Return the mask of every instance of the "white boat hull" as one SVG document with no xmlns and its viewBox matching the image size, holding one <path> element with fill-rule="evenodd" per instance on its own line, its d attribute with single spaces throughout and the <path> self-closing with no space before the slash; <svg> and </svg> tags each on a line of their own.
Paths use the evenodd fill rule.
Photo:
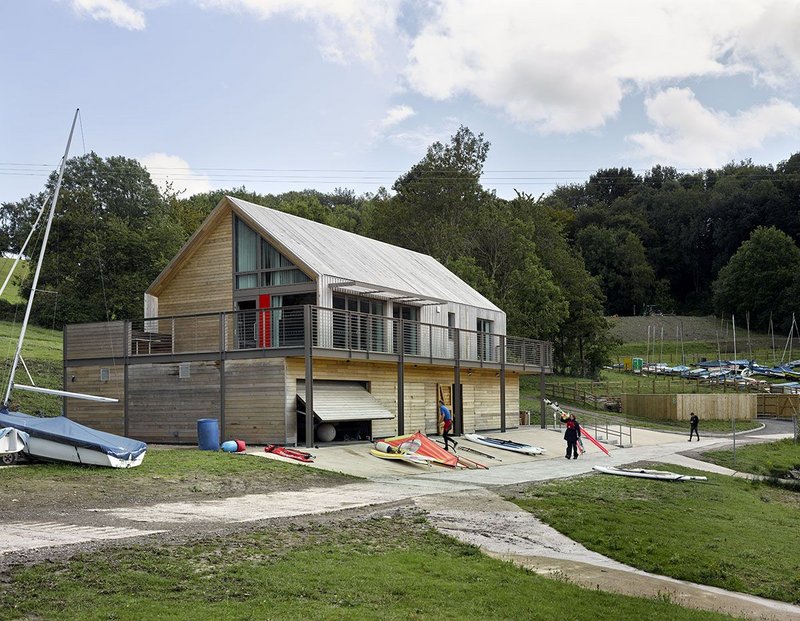
<svg viewBox="0 0 800 621">
<path fill-rule="evenodd" d="M 28 435 L 13 428 L 2 428 L 0 431 L 0 454 L 10 454 L 22 451 L 25 447 L 25 440 Z"/>
<path fill-rule="evenodd" d="M 127 468 L 139 466 L 144 458 L 145 452 L 133 458 L 126 460 L 109 455 L 100 451 L 44 439 L 30 437 L 23 452 L 31 458 L 37 460 L 63 462 L 117 468 Z"/>
</svg>

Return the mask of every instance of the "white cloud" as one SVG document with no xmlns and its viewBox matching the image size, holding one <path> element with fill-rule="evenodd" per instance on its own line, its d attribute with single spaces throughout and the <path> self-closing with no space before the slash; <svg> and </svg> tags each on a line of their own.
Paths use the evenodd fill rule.
<svg viewBox="0 0 800 621">
<path fill-rule="evenodd" d="M 788 102 L 775 99 L 764 105 L 758 105 L 734 114 L 712 110 L 703 106 L 689 88 L 670 88 L 646 100 L 645 104 L 648 117 L 655 126 L 655 131 L 632 135 L 627 138 L 641 149 L 641 155 L 656 162 L 684 165 L 695 168 L 720 166 L 728 162 L 742 152 L 760 147 L 767 138 L 782 135 L 800 135 L 800 109 Z"/>
<path fill-rule="evenodd" d="M 560 0 L 557 4 L 514 0 L 492 3 L 481 0 L 439 0 L 436 10 L 412 42 L 406 76 L 410 87 L 423 95 L 440 100 L 467 94 L 488 105 L 502 110 L 513 120 L 545 131 L 575 132 L 599 127 L 619 113 L 622 100 L 629 90 L 688 79 L 747 73 L 767 81 L 779 66 L 800 75 L 800 10 L 789 0 L 707 0 L 702 2 L 666 0 Z"/>
<path fill-rule="evenodd" d="M 207 176 L 192 171 L 188 163 L 178 156 L 161 153 L 153 153 L 139 158 L 140 163 L 149 171 L 154 183 L 163 191 L 171 182 L 173 191 L 181 192 L 184 197 L 207 192 L 213 189 L 210 181 Z"/>
<path fill-rule="evenodd" d="M 383 137 L 387 133 L 407 119 L 415 115 L 415 111 L 410 106 L 404 105 L 397 105 L 387 110 L 383 118 L 378 121 L 375 121 L 369 124 L 370 129 L 373 139 L 378 139 Z"/>
<path fill-rule="evenodd" d="M 795 80 L 800 73 L 800 37 L 798 33 L 800 26 L 800 5 L 794 0 L 776 0 L 751 23 L 745 26 L 741 32 L 736 52 L 743 61 L 758 65 L 762 69 L 758 76 L 772 86 L 780 87 Z"/>
<path fill-rule="evenodd" d="M 324 57 L 332 62 L 347 63 L 353 55 L 362 62 L 375 63 L 379 57 L 380 41 L 383 37 L 396 35 L 395 23 L 399 14 L 399 0 L 195 0 L 201 8 L 248 13 L 265 20 L 281 14 L 295 20 L 313 22 L 319 39 L 318 46 Z"/>
<path fill-rule="evenodd" d="M 415 115 L 415 111 L 410 106 L 404 105 L 399 105 L 393 107 L 388 110 L 384 118 L 380 123 L 381 128 L 389 128 L 394 126 Z"/>
<path fill-rule="evenodd" d="M 108 21 L 119 27 L 130 30 L 144 30 L 146 23 L 144 13 L 132 7 L 122 0 L 71 0 L 71 5 L 74 11 L 81 15 L 86 15 L 97 21 Z"/>
</svg>

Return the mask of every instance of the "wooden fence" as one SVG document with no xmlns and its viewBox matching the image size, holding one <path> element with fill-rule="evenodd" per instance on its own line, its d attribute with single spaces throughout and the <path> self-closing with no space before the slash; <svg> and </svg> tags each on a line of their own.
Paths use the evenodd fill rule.
<svg viewBox="0 0 800 621">
<path fill-rule="evenodd" d="M 757 396 L 757 411 L 759 415 L 777 418 L 790 419 L 800 416 L 800 395 L 782 394 L 761 394 Z"/>
</svg>

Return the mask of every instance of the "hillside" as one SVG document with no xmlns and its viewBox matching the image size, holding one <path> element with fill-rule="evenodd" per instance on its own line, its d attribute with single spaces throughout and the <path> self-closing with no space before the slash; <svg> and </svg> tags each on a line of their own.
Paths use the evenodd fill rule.
<svg viewBox="0 0 800 621">
<path fill-rule="evenodd" d="M 656 343 L 664 352 L 680 349 L 681 331 L 684 350 L 707 351 L 715 357 L 717 348 L 725 355 L 731 355 L 734 350 L 734 336 L 731 318 L 722 320 L 713 316 L 698 317 L 692 316 L 658 315 L 656 316 L 632 316 L 622 317 L 616 316 L 608 318 L 612 325 L 612 334 L 622 341 L 621 350 L 628 351 L 627 345 L 642 344 L 642 355 L 648 340 L 648 327 L 650 331 L 650 343 Z M 747 326 L 736 321 L 736 353 L 745 356 L 748 349 L 769 350 L 772 346 L 772 337 L 767 334 L 751 332 L 748 336 Z M 775 334 L 775 345 L 778 350 L 782 350 L 786 343 L 786 335 Z"/>
<path fill-rule="evenodd" d="M 26 301 L 19 296 L 19 281 L 27 274 L 28 266 L 27 261 L 21 261 L 17 268 L 15 274 L 10 281 L 5 292 L 3 294 L 3 299 L 12 304 L 22 303 Z M 0 285 L 5 279 L 14 262 L 14 258 L 0 257 Z"/>
</svg>

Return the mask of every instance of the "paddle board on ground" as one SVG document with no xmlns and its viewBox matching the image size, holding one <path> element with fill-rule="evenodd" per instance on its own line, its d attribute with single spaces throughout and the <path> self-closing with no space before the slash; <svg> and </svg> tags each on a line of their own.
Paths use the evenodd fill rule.
<svg viewBox="0 0 800 621">
<path fill-rule="evenodd" d="M 603 473 L 629 477 L 659 480 L 678 481 L 706 481 L 708 477 L 702 476 L 684 475 L 672 472 L 634 468 L 626 469 L 604 466 L 594 466 L 593 469 Z"/>
<path fill-rule="evenodd" d="M 476 443 L 491 447 L 529 455 L 539 455 L 544 452 L 544 448 L 516 442 L 510 440 L 494 438 L 475 434 L 466 434 L 462 437 L 471 442 Z"/>
</svg>

